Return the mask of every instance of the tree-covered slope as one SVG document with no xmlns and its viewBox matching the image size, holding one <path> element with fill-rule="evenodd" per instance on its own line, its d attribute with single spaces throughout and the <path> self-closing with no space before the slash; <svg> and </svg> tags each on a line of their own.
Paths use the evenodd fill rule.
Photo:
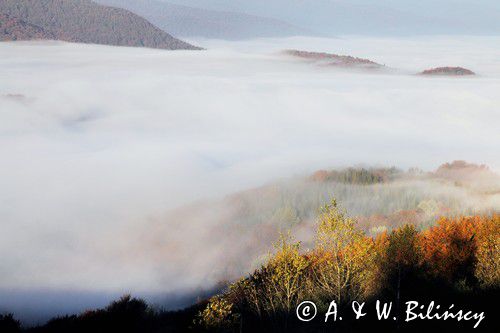
<svg viewBox="0 0 500 333">
<path fill-rule="evenodd" d="M 46 31 L 42 28 L 38 26 L 31 24 L 19 19 L 0 12 L 0 41 L 17 40 L 47 39 L 53 39 L 54 35 Z"/>
<path fill-rule="evenodd" d="M 39 27 L 50 35 L 40 37 L 62 40 L 72 42 L 100 44 L 120 46 L 135 46 L 165 49 L 197 49 L 196 47 L 173 37 L 139 16 L 123 9 L 103 6 L 88 0 L 1 0 L 0 4 L 0 13 Z M 3 39 L 10 40 L 15 40 L 15 35 L 8 35 Z"/>
</svg>

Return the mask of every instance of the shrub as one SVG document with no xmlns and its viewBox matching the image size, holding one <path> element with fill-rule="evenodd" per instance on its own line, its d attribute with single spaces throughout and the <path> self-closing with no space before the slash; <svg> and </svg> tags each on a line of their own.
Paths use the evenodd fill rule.
<svg viewBox="0 0 500 333">
<path fill-rule="evenodd" d="M 199 313 L 196 323 L 200 324 L 203 327 L 210 330 L 210 329 L 223 330 L 230 329 L 236 322 L 238 317 L 233 311 L 233 304 L 229 302 L 221 296 L 218 296 L 211 298 L 207 306 L 203 311 Z"/>
<path fill-rule="evenodd" d="M 20 323 L 18 320 L 16 320 L 12 314 L 0 314 L 0 332 L 4 333 L 8 333 L 21 332 L 21 328 Z"/>
</svg>

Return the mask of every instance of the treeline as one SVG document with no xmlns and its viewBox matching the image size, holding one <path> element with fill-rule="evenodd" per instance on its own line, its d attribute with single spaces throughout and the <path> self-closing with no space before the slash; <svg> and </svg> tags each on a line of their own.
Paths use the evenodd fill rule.
<svg viewBox="0 0 500 333">
<path fill-rule="evenodd" d="M 164 223 L 153 226 L 150 234 L 155 236 L 147 244 L 165 243 L 176 237 L 172 234 L 169 226 L 174 223 L 183 231 L 202 241 L 206 241 L 205 235 L 207 230 L 220 249 L 224 249 L 224 260 L 213 260 L 214 271 L 223 272 L 216 279 L 232 281 L 259 266 L 280 234 L 289 230 L 294 234 L 313 235 L 319 207 L 334 198 L 358 221 L 358 225 L 369 235 L 375 235 L 385 230 L 389 231 L 406 223 L 414 224 L 420 230 L 434 225 L 441 216 L 474 215 L 490 215 L 500 212 L 493 188 L 500 189 L 499 178 L 478 170 L 487 187 L 475 183 L 476 177 L 469 176 L 470 182 L 460 181 L 467 186 L 457 186 L 454 175 L 444 178 L 415 169 L 404 172 L 388 167 L 386 174 L 392 174 L 392 180 L 385 182 L 365 185 L 344 183 L 336 181 L 313 181 L 309 176 L 284 179 L 257 188 L 235 193 L 222 199 L 195 203 L 181 208 L 165 216 Z M 353 168 L 352 171 L 336 170 L 349 178 L 355 179 L 347 175 L 361 174 L 378 170 L 369 168 Z M 312 237 L 305 236 L 302 246 L 306 248 L 313 248 Z M 452 163 L 457 170 L 462 170 L 460 163 Z M 471 167 L 458 173 L 468 175 L 467 170 L 477 168 Z M 150 251 L 163 251 L 154 246 Z M 165 253 L 166 260 L 174 253 Z M 194 227 L 202 224 L 204 228 Z"/>
<path fill-rule="evenodd" d="M 351 168 L 353 167 L 341 170 L 334 170 L 328 171 L 324 170 L 320 170 L 316 172 L 311 176 L 311 180 L 323 182 L 338 182 L 346 184 L 363 185 L 367 185 L 387 182 L 393 180 L 398 175 L 402 174 L 403 172 L 395 167 L 389 168 Z"/>
<path fill-rule="evenodd" d="M 202 302 L 182 311 L 165 311 L 153 307 L 149 305 L 143 300 L 126 295 L 102 309 L 86 311 L 78 315 L 74 315 L 64 316 L 52 319 L 45 324 L 37 327 L 26 328 L 22 328 L 21 323 L 10 314 L 0 315 L 0 333 L 17 333 L 21 332 L 40 333 L 121 333 L 129 332 L 138 333 L 169 332 L 186 332 L 191 331 L 193 319 L 206 303 Z"/>
<path fill-rule="evenodd" d="M 405 301 L 415 300 L 428 301 L 434 300 L 443 304 L 461 304 L 466 308 L 480 308 L 484 311 L 495 311 L 492 301 L 499 296 L 500 278 L 500 216 L 443 218 L 432 228 L 420 232 L 411 223 L 373 237 L 367 237 L 354 220 L 338 209 L 335 200 L 323 209 L 318 221 L 315 248 L 302 253 L 301 244 L 288 237 L 282 237 L 276 245 L 276 252 L 265 265 L 247 277 L 231 285 L 225 293 L 212 298 L 206 308 L 198 314 L 196 323 L 207 331 L 296 331 L 301 332 L 322 331 L 333 325 L 324 323 L 324 317 L 308 323 L 299 322 L 295 315 L 296 306 L 304 300 L 312 301 L 317 305 L 319 313 L 326 313 L 331 300 L 335 300 L 341 309 L 347 309 L 353 301 L 373 303 L 378 299 L 394 302 L 399 315 Z M 417 323 L 402 329 L 400 320 L 383 324 L 370 317 L 361 322 L 348 317 L 341 323 L 332 324 L 340 331 L 364 331 L 375 325 L 388 331 L 395 330 L 407 331 L 438 328 L 442 325 L 444 329 L 469 331 L 473 327 L 464 323 Z M 478 331 L 494 331 L 496 318 L 490 318 L 490 326 L 486 323 Z"/>
</svg>

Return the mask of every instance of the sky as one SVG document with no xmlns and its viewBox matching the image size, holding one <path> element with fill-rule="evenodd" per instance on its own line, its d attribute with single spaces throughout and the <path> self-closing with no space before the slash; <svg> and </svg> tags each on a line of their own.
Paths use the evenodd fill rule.
<svg viewBox="0 0 500 333">
<path fill-rule="evenodd" d="M 0 254 L 0 291 L 63 290 L 112 295 L 133 291 L 146 293 L 165 292 L 204 286 L 203 275 L 183 276 L 172 262 L 158 262 L 154 256 L 143 256 L 133 250 L 140 243 L 148 221 L 156 220 L 171 209 L 203 199 L 219 197 L 284 177 L 305 174 L 319 169 L 363 164 L 434 169 L 444 162 L 462 159 L 499 169 L 500 115 L 500 40 L 496 37 L 463 37 L 391 38 L 345 37 L 333 38 L 297 38 L 234 42 L 197 40 L 207 51 L 170 51 L 49 42 L 0 43 L 0 166 Z M 285 56 L 279 51 L 290 48 L 331 52 L 367 58 L 386 65 L 387 69 L 378 73 L 352 72 L 306 63 Z M 425 69 L 445 65 L 464 66 L 479 74 L 472 78 L 424 77 L 415 74 Z M 200 251 L 215 261 L 217 253 L 205 249 Z"/>
</svg>

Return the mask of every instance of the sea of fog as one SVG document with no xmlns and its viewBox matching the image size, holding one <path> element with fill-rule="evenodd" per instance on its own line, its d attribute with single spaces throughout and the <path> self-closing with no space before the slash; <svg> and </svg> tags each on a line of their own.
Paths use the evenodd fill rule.
<svg viewBox="0 0 500 333">
<path fill-rule="evenodd" d="M 184 276 L 176 263 L 162 262 L 136 251 L 147 222 L 178 206 L 256 186 L 278 178 L 308 173 L 318 169 L 363 164 L 433 169 L 443 162 L 460 159 L 487 164 L 497 171 L 500 167 L 500 37 L 446 37 L 442 36 L 398 39 L 347 37 L 332 39 L 310 38 L 269 39 L 241 42 L 194 40 L 207 51 L 172 51 L 48 42 L 2 42 L 0 48 L 0 313 L 9 309 L 25 320 L 41 320 L 46 316 L 105 304 L 112 298 L 127 292 L 146 295 L 166 294 L 210 286 L 199 276 Z M 365 57 L 389 67 L 380 73 L 341 70 L 302 62 L 280 54 L 281 50 L 291 48 Z M 437 66 L 464 66 L 479 74 L 474 77 L 421 77 L 414 73 Z M 210 249 L 193 243 L 193 260 L 201 260 Z M 185 232 L 178 241 L 191 242 Z"/>
</svg>

